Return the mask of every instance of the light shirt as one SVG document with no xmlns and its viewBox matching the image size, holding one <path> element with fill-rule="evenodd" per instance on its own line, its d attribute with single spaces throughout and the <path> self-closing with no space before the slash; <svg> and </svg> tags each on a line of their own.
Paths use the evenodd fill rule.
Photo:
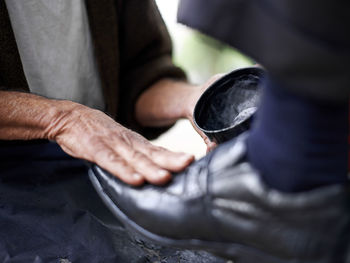
<svg viewBox="0 0 350 263">
<path fill-rule="evenodd" d="M 103 110 L 105 108 L 99 75 L 95 58 L 85 4 L 84 0 L 5 0 L 9 14 L 27 82 L 32 93 L 55 99 L 65 99 L 73 101 L 95 108 Z"/>
</svg>

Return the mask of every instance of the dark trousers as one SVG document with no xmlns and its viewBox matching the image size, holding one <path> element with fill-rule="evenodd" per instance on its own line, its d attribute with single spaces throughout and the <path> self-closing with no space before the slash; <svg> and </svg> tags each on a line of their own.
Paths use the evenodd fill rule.
<svg viewBox="0 0 350 263">
<path fill-rule="evenodd" d="M 87 167 L 84 161 L 72 158 L 63 152 L 57 144 L 45 141 L 37 141 L 30 143 L 0 143 L 0 262 L 96 262 L 195 262 L 226 262 L 204 252 L 179 251 L 173 248 L 164 248 L 140 239 L 136 234 L 127 232 L 106 208 L 91 185 L 87 175 Z"/>
</svg>

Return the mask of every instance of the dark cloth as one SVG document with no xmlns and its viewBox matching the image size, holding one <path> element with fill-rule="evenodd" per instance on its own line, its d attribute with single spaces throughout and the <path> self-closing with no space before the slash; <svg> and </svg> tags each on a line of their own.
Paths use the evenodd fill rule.
<svg viewBox="0 0 350 263">
<path fill-rule="evenodd" d="M 332 101 L 345 101 L 349 98 L 350 84 L 350 68 L 348 64 L 350 57 L 350 36 L 348 28 L 350 21 L 350 1 L 312 0 L 308 1 L 296 0 L 181 0 L 177 19 L 182 23 L 205 33 L 238 48 L 264 66 L 272 77 L 281 84 L 282 88 L 287 89 L 297 94 L 319 100 Z"/>
<path fill-rule="evenodd" d="M 113 263 L 139 262 L 196 263 L 224 263 L 224 260 L 204 252 L 197 252 L 161 247 L 142 239 L 134 233 L 126 231 L 104 205 L 88 179 L 86 164 L 81 160 L 72 158 L 63 152 L 57 144 L 45 141 L 34 141 L 25 144 L 17 142 L 7 146 L 0 144 L 0 262 L 15 263 L 45 262 L 66 263 L 70 262 Z"/>
<path fill-rule="evenodd" d="M 87 11 L 100 75 L 107 112 L 119 122 L 149 138 L 154 138 L 166 129 L 162 128 L 153 128 L 141 127 L 134 118 L 134 106 L 138 96 L 153 83 L 164 77 L 168 78 L 181 79 L 185 78 L 184 72 L 173 65 L 171 57 L 171 40 L 156 5 L 153 0 L 138 1 L 134 0 L 121 1 L 107 0 L 86 0 Z M 0 90 L 10 90 L 29 91 L 23 70 L 13 32 L 6 8 L 5 1 L 0 1 Z"/>
<path fill-rule="evenodd" d="M 310 190 L 322 186 L 334 184 L 344 184 L 349 183 L 347 164 L 349 147 L 347 138 L 349 130 L 348 125 L 348 115 L 349 103 L 340 104 L 318 103 L 293 94 L 283 89 L 276 83 L 268 81 L 266 85 L 261 103 L 247 142 L 249 160 L 258 170 L 264 181 L 270 186 L 283 192 L 296 192 Z"/>
</svg>

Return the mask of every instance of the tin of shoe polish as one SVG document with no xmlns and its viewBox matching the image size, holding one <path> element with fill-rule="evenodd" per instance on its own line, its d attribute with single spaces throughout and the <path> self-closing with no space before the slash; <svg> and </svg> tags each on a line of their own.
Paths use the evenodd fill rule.
<svg viewBox="0 0 350 263">
<path fill-rule="evenodd" d="M 196 126 L 207 135 L 210 140 L 219 144 L 229 140 L 235 137 L 241 133 L 249 129 L 255 112 L 259 103 L 260 97 L 260 85 L 265 73 L 263 69 L 256 67 L 248 67 L 232 71 L 216 81 L 202 94 L 197 103 L 194 110 L 194 121 Z"/>
</svg>

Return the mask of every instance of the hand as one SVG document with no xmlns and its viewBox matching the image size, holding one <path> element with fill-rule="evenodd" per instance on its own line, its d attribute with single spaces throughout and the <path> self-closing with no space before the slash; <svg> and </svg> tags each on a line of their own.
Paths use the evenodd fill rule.
<svg viewBox="0 0 350 263">
<path fill-rule="evenodd" d="M 132 185 L 139 185 L 146 181 L 155 184 L 163 184 L 167 182 L 171 179 L 171 172 L 177 172 L 183 169 L 195 159 L 192 155 L 171 152 L 163 148 L 154 146 L 140 135 L 122 126 L 102 112 L 78 104 L 70 113 L 56 121 L 50 126 L 49 133 L 49 138 L 55 140 L 62 148 L 66 152 L 72 156 L 88 160 L 99 165 L 125 182 Z"/>
<path fill-rule="evenodd" d="M 181 81 L 176 81 L 169 79 L 162 79 L 155 83 L 141 94 L 137 101 L 135 108 L 136 116 L 135 116 L 139 123 L 145 126 L 164 126 L 171 125 L 180 118 L 188 118 L 195 129 L 203 139 L 207 146 L 208 151 L 214 148 L 216 144 L 210 141 L 205 134 L 198 129 L 194 123 L 193 118 L 193 110 L 199 98 L 206 89 L 215 81 L 223 75 L 219 74 L 212 77 L 203 85 L 197 86 Z"/>
<path fill-rule="evenodd" d="M 210 139 L 198 128 L 194 122 L 194 119 L 193 114 L 195 106 L 197 102 L 200 97 L 209 86 L 224 75 L 225 74 L 217 74 L 213 76 L 206 82 L 206 83 L 191 90 L 190 94 L 187 96 L 186 105 L 186 115 L 187 119 L 189 119 L 193 127 L 202 138 L 206 144 L 207 146 L 207 152 L 208 152 L 214 149 L 217 145 L 215 142 L 210 141 Z"/>
</svg>

